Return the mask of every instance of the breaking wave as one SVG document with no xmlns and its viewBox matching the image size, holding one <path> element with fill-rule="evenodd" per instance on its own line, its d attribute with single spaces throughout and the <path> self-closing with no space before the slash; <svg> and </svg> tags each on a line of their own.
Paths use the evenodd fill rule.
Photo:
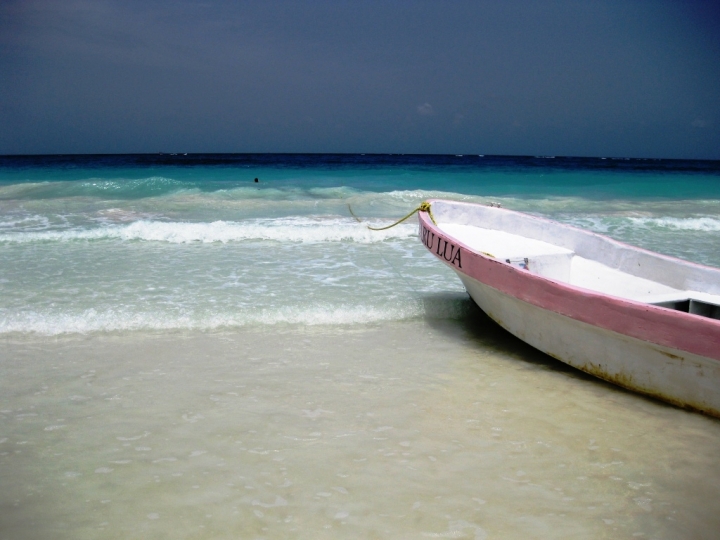
<svg viewBox="0 0 720 540">
<path fill-rule="evenodd" d="M 466 316 L 474 310 L 474 305 L 465 294 L 454 294 L 421 298 L 409 298 L 390 306 L 337 305 L 289 306 L 273 309 L 240 310 L 232 313 L 164 312 L 137 312 L 127 309 L 113 309 L 103 310 L 89 309 L 73 313 L 45 311 L 25 311 L 0 315 L 0 334 L 31 333 L 43 335 L 80 334 L 99 332 L 185 330 L 211 331 L 226 328 L 290 324 L 338 326 L 408 320 L 423 317 L 434 319 L 459 319 Z"/>
<path fill-rule="evenodd" d="M 720 219 L 711 217 L 677 218 L 668 217 L 658 218 L 639 218 L 631 217 L 630 220 L 634 225 L 647 226 L 662 228 L 692 231 L 720 231 Z"/>
<path fill-rule="evenodd" d="M 418 232 L 415 224 L 403 224 L 384 231 L 370 231 L 365 225 L 347 218 L 334 218 L 328 219 L 295 217 L 289 218 L 248 220 L 243 222 L 217 221 L 208 223 L 172 222 L 141 220 L 125 225 L 112 225 L 89 229 L 77 229 L 29 232 L 19 232 L 0 234 L 0 243 L 61 242 L 98 240 L 149 241 L 179 244 L 196 242 L 203 243 L 222 243 L 255 240 L 308 243 L 337 242 L 375 243 L 393 239 L 410 238 Z M 372 222 L 380 226 L 390 224 L 391 220 L 379 219 Z"/>
</svg>

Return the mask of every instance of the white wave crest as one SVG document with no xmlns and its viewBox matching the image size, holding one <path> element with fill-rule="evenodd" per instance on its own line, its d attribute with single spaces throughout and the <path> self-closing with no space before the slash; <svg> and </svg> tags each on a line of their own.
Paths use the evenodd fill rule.
<svg viewBox="0 0 720 540">
<path fill-rule="evenodd" d="M 665 218 L 629 218 L 634 225 L 666 228 L 679 230 L 698 231 L 720 231 L 720 219 L 711 217 L 679 218 L 663 217 Z"/>
<path fill-rule="evenodd" d="M 6 218 L 4 219 L 0 218 L 0 230 L 4 230 L 15 228 L 19 226 L 26 228 L 45 228 L 50 225 L 50 221 L 46 216 L 34 215 L 13 218 Z"/>
<path fill-rule="evenodd" d="M 446 298 L 435 298 L 430 301 L 417 298 L 404 301 L 391 306 L 334 306 L 330 305 L 302 306 L 288 306 L 276 309 L 263 309 L 211 314 L 187 313 L 183 314 L 142 312 L 118 309 L 101 311 L 92 309 L 74 313 L 62 313 L 38 311 L 25 311 L 13 314 L 7 313 L 0 319 L 0 334 L 29 333 L 51 336 L 65 334 L 83 334 L 99 332 L 138 331 L 195 330 L 205 331 L 236 327 L 278 325 L 284 324 L 318 326 L 322 325 L 337 326 L 406 320 L 421 317 L 440 319 L 456 319 L 465 316 L 472 307 L 470 301 L 463 295 L 454 295 Z"/>
<path fill-rule="evenodd" d="M 417 226 L 413 224 L 403 224 L 384 231 L 371 231 L 365 225 L 346 218 L 326 219 L 298 217 L 292 218 L 251 220 L 243 222 L 217 221 L 209 223 L 171 222 L 141 220 L 125 225 L 111 225 L 90 229 L 75 229 L 55 231 L 25 232 L 0 234 L 0 243 L 55 242 L 89 240 L 117 239 L 127 241 L 151 241 L 181 244 L 194 242 L 207 243 L 219 242 L 223 243 L 253 240 L 266 240 L 307 243 L 338 242 L 374 243 L 392 239 L 410 238 L 416 234 Z M 392 221 L 384 219 L 373 223 L 382 226 L 392 223 Z"/>
</svg>

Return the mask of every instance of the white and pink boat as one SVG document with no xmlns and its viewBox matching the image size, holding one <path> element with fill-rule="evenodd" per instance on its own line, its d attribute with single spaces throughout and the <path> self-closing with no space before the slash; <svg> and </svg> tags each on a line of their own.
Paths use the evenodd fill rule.
<svg viewBox="0 0 720 540">
<path fill-rule="evenodd" d="M 420 238 L 429 251 L 457 273 L 473 300 L 502 327 L 534 347 L 578 369 L 631 390 L 655 397 L 676 405 L 720 417 L 720 269 L 702 266 L 627 245 L 604 236 L 548 220 L 496 207 L 442 200 L 430 200 L 430 211 L 419 212 Z"/>
</svg>

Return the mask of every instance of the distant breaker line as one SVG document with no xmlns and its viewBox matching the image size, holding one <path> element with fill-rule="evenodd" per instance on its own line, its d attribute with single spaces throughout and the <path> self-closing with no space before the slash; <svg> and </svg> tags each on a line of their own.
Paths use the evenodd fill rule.
<svg viewBox="0 0 720 540">
<path fill-rule="evenodd" d="M 346 242 L 369 244 L 390 240 L 402 239 L 414 237 L 416 233 L 416 226 L 408 225 L 383 232 L 382 234 L 372 233 L 350 218 L 318 219 L 299 217 L 295 218 L 263 219 L 240 222 L 221 221 L 196 223 L 186 222 L 136 221 L 127 225 L 107 226 L 89 229 L 76 229 L 49 231 L 15 232 L 0 234 L 0 243 L 58 242 L 112 240 L 165 242 L 178 244 L 187 243 L 224 243 L 256 240 L 303 243 Z"/>
<path fill-rule="evenodd" d="M 222 243 L 260 240 L 303 243 L 348 242 L 367 244 L 414 237 L 417 228 L 413 225 L 404 223 L 386 230 L 369 232 L 356 216 L 349 217 L 323 218 L 302 217 L 266 218 L 243 221 L 179 222 L 140 220 L 123 225 L 109 225 L 93 228 L 74 228 L 62 230 L 12 230 L 18 225 L 37 222 L 46 228 L 50 225 L 46 219 L 42 222 L 29 218 L 16 219 L 0 223 L 0 243 L 10 244 L 17 243 L 113 240 L 161 242 L 180 244 L 185 243 Z M 582 225 L 591 222 L 590 229 L 606 231 L 608 226 L 641 228 L 660 228 L 682 231 L 720 232 L 720 218 L 707 216 L 679 218 L 671 217 L 588 216 L 580 220 Z M 392 224 L 392 219 L 377 219 L 378 223 Z M 569 223 L 576 223 L 576 219 L 568 219 Z"/>
</svg>

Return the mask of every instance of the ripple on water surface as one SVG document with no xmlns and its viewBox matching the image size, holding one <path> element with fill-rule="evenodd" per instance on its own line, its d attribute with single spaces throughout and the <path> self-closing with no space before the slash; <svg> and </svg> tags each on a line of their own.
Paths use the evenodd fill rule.
<svg viewBox="0 0 720 540">
<path fill-rule="evenodd" d="M 118 537 L 167 535 L 178 538 L 231 536 L 277 538 L 397 537 L 460 538 L 595 537 L 710 538 L 718 528 L 720 426 L 717 421 L 635 396 L 572 370 L 514 340 L 477 312 L 458 320 L 426 319 L 375 325 L 257 328 L 218 333 L 132 334 L 110 336 L 6 339 L 0 348 L 0 469 L 3 483 L 0 504 L 14 509 L 0 518 L 13 538 L 36 538 L 52 532 L 54 538 Z"/>
</svg>

